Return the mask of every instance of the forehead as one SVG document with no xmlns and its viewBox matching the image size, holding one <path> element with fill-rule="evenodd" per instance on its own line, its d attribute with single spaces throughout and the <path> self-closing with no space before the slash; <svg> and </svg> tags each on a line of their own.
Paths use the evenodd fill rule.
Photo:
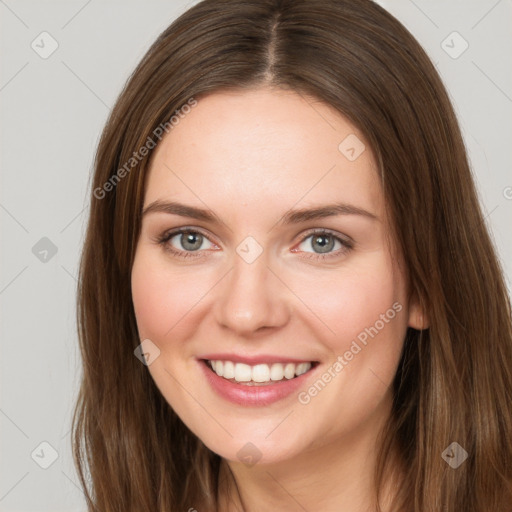
<svg viewBox="0 0 512 512">
<path fill-rule="evenodd" d="M 241 206 L 253 205 L 278 212 L 294 205 L 301 206 L 339 201 L 356 202 L 358 206 L 379 214 L 383 206 L 377 171 L 371 150 L 360 133 L 350 122 L 331 107 L 311 97 L 288 91 L 262 88 L 237 92 L 218 92 L 199 99 L 197 104 L 160 142 L 153 157 L 146 188 L 145 204 L 158 200 L 186 199 L 192 204 L 203 207 L 202 201 L 215 212 L 223 212 Z M 361 151 L 364 143 L 366 148 L 354 161 L 351 150 Z"/>
</svg>

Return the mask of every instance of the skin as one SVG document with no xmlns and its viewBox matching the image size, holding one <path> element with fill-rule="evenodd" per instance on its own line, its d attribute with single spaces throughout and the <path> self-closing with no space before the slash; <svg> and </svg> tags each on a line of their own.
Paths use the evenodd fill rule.
<svg viewBox="0 0 512 512">
<path fill-rule="evenodd" d="M 174 201 L 211 210 L 222 220 L 219 224 L 156 211 L 144 215 L 132 273 L 132 293 L 140 339 L 151 339 L 161 353 L 148 368 L 159 390 L 187 426 L 212 450 L 223 458 L 222 476 L 233 473 L 242 498 L 222 484 L 220 510 L 341 510 L 348 512 L 366 510 L 370 505 L 377 436 L 390 412 L 392 395 L 389 387 L 397 368 L 407 327 L 425 328 L 424 318 L 415 300 L 408 301 L 407 285 L 400 257 L 389 242 L 390 230 L 374 158 L 369 145 L 355 161 L 349 161 L 337 146 L 351 133 L 364 142 L 362 134 L 335 110 L 317 100 L 293 92 L 262 87 L 236 92 L 214 93 L 199 99 L 198 103 L 160 143 L 154 153 L 146 186 L 144 208 L 156 201 Z M 226 352 L 246 355 L 271 354 L 321 362 L 300 390 L 307 391 L 366 328 L 372 326 L 397 302 L 402 308 L 307 405 L 300 402 L 296 393 L 267 407 L 235 405 L 214 393 L 200 369 L 197 357 L 208 352 Z M 318 206 L 342 201 L 374 213 L 376 219 L 354 214 L 339 215 L 287 225 L 277 223 L 288 210 Z M 196 257 L 180 258 L 164 248 L 171 246 L 185 254 L 179 233 L 164 245 L 157 240 L 170 229 L 192 227 L 206 235 Z M 342 253 L 337 242 L 325 260 L 315 259 L 320 250 L 309 230 L 316 228 L 330 230 L 342 238 L 352 237 L 353 248 Z M 235 250 L 247 236 L 252 236 L 264 250 L 250 265 Z M 262 458 L 252 467 L 241 462 L 236 454 L 248 441 L 256 446 Z"/>
</svg>

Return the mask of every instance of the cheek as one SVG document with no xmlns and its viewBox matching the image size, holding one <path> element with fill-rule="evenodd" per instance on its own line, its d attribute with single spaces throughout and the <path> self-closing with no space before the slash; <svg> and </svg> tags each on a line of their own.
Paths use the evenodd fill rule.
<svg viewBox="0 0 512 512">
<path fill-rule="evenodd" d="M 348 269 L 334 273 L 328 278 L 315 282 L 303 280 L 296 289 L 298 296 L 303 297 L 306 304 L 311 305 L 311 309 L 324 326 L 325 336 L 322 337 L 334 352 L 338 354 L 348 349 L 352 341 L 359 336 L 364 340 L 366 332 L 377 324 L 378 333 L 397 334 L 401 343 L 400 334 L 404 331 L 405 317 L 405 292 L 400 279 L 394 277 L 390 261 L 382 256 L 356 269 Z"/>
<path fill-rule="evenodd" d="M 334 434 L 338 433 L 336 425 L 343 425 L 349 429 L 364 421 L 382 404 L 396 373 L 407 327 L 407 309 L 405 305 L 406 292 L 401 275 L 393 273 L 393 261 L 383 254 L 373 254 L 364 264 L 359 260 L 357 269 L 352 268 L 333 273 L 329 279 L 323 279 L 315 287 L 312 281 L 302 281 L 300 292 L 305 303 L 314 305 L 313 310 L 322 323 L 318 322 L 317 336 L 330 353 L 329 360 L 325 366 L 325 372 L 311 388 L 304 389 L 299 401 L 303 404 L 313 403 L 318 410 L 325 410 Z"/>
<path fill-rule="evenodd" d="M 208 275 L 200 270 L 192 273 L 183 269 L 169 270 L 173 268 L 161 256 L 153 254 L 157 251 L 146 250 L 143 246 L 137 253 L 132 270 L 132 298 L 140 337 L 160 341 L 178 337 L 182 339 L 186 337 L 190 323 L 187 322 L 188 316 L 194 313 L 201 299 L 211 287 Z"/>
<path fill-rule="evenodd" d="M 372 263 L 346 272 L 333 273 L 332 279 L 322 280 L 323 287 L 314 287 L 312 282 L 302 282 L 300 291 L 305 303 L 314 305 L 314 311 L 322 323 L 318 322 L 317 336 L 331 353 L 329 360 L 318 380 L 301 390 L 298 402 L 304 406 L 304 415 L 311 414 L 312 410 L 322 411 L 323 418 L 315 435 L 325 441 L 339 435 L 341 431 L 347 432 L 358 428 L 377 411 L 381 411 L 389 396 L 390 386 L 396 373 L 407 327 L 407 309 L 405 303 L 405 290 L 400 276 L 393 277 L 391 261 L 383 257 L 374 259 Z"/>
</svg>

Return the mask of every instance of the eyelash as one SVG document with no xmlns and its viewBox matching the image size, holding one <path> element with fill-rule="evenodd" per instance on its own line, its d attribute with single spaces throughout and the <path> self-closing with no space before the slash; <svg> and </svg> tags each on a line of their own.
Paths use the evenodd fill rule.
<svg viewBox="0 0 512 512">
<path fill-rule="evenodd" d="M 300 240 L 298 244 L 299 245 L 312 236 L 317 235 L 326 235 L 332 237 L 335 241 L 339 241 L 343 247 L 334 252 L 322 254 L 320 253 L 310 253 L 306 258 L 319 261 L 334 257 L 338 257 L 349 252 L 354 247 L 353 242 L 338 236 L 329 230 L 319 228 L 311 231 Z M 156 241 L 167 251 L 180 258 L 194 258 L 203 257 L 200 250 L 196 251 L 182 251 L 178 250 L 167 244 L 171 239 L 177 235 L 185 233 L 199 234 L 212 243 L 206 235 L 198 229 L 185 227 L 167 232 L 160 236 Z"/>
</svg>

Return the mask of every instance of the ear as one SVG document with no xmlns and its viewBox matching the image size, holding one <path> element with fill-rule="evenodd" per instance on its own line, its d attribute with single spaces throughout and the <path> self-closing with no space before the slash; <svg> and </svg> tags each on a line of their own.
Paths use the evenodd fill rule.
<svg viewBox="0 0 512 512">
<path fill-rule="evenodd" d="M 415 294 L 413 294 L 409 302 L 409 309 L 408 326 L 418 330 L 428 329 L 429 325 L 429 320 L 423 307 Z"/>
</svg>

